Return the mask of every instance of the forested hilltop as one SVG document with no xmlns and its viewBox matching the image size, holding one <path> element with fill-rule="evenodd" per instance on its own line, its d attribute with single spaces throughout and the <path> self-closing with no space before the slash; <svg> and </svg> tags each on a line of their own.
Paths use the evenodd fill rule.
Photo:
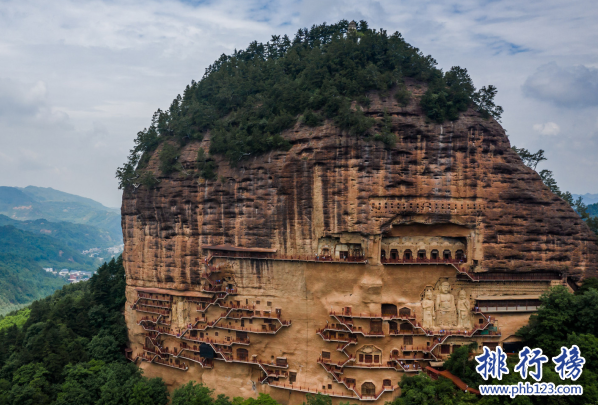
<svg viewBox="0 0 598 405">
<path fill-rule="evenodd" d="M 149 127 L 139 132 L 128 160 L 117 172 L 121 187 L 154 186 L 158 177 L 176 172 L 211 179 L 215 177 L 215 164 L 211 155 L 222 155 L 233 165 L 246 158 L 275 149 L 288 149 L 290 145 L 281 132 L 294 126 L 298 120 L 311 127 L 320 126 L 327 120 L 350 134 L 390 145 L 394 143 L 394 137 L 373 119 L 365 115 L 362 108 L 369 106 L 368 91 L 387 93 L 391 90 L 400 104 L 406 104 L 412 96 L 403 83 L 406 78 L 411 78 L 428 87 L 420 102 L 429 120 L 439 123 L 457 119 L 460 113 L 473 106 L 483 117 L 500 118 L 503 109 L 494 104 L 495 86 L 486 86 L 477 91 L 465 68 L 454 67 L 445 73 L 436 67 L 436 61 L 405 41 L 399 32 L 390 35 L 384 30 L 370 29 L 364 20 L 349 31 L 349 21 L 343 20 L 335 24 L 314 25 L 311 29 L 300 29 L 292 40 L 287 36 L 273 36 L 266 44 L 254 42 L 245 50 L 236 51 L 231 55 L 223 55 L 206 69 L 202 79 L 187 86 L 183 94 L 174 99 L 169 109 L 156 111 Z M 189 142 L 200 141 L 210 133 L 209 155 L 200 150 L 194 173 L 178 163 L 180 149 Z M 145 170 L 150 156 L 160 145 L 160 174 Z"/>
<path fill-rule="evenodd" d="M 262 394 L 257 398 L 229 398 L 222 395 L 215 398 L 210 388 L 193 382 L 177 388 L 170 394 L 161 378 L 147 379 L 135 365 L 126 359 L 124 353 L 127 343 L 127 332 L 123 314 L 125 302 L 125 273 L 121 257 L 101 266 L 90 281 L 66 286 L 49 297 L 35 302 L 25 309 L 0 320 L 0 405 L 76 404 L 81 405 L 250 405 L 279 405 L 270 396 Z M 507 397 L 488 396 L 482 397 L 462 392 L 449 380 L 442 377 L 435 381 L 423 374 L 402 377 L 401 395 L 389 405 L 474 404 L 492 405 L 512 403 L 525 404 L 595 404 L 598 399 L 598 279 L 588 279 L 574 295 L 560 285 L 541 297 L 542 305 L 537 314 L 531 317 L 529 325 L 517 333 L 529 347 L 541 347 L 549 357 L 558 355 L 561 346 L 577 345 L 586 361 L 582 375 L 576 382 L 584 387 L 584 396 L 519 397 L 514 401 Z M 471 358 L 470 347 L 464 346 L 455 351 L 444 367 L 473 388 L 484 382 L 474 369 L 476 362 Z M 530 376 L 524 381 L 513 370 L 517 356 L 508 359 L 510 372 L 502 381 L 494 380 L 493 384 L 515 384 L 521 381 L 535 382 Z M 544 365 L 544 382 L 563 383 L 555 372 L 552 362 Z M 323 395 L 308 395 L 305 402 L 309 405 L 331 405 L 331 398 Z"/>
</svg>

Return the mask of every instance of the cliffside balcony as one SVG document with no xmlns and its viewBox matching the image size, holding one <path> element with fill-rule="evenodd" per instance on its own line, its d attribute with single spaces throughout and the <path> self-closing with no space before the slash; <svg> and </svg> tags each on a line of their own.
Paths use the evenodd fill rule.
<svg viewBox="0 0 598 405">
<path fill-rule="evenodd" d="M 160 324 L 167 326 L 170 326 L 170 322 L 169 322 L 167 317 L 161 315 L 157 317 L 152 317 L 146 316 L 142 317 L 138 322 L 139 325 L 144 326 L 143 324 L 147 323 Z"/>
<path fill-rule="evenodd" d="M 198 355 L 188 354 L 182 355 L 184 354 L 180 354 L 179 357 L 199 364 L 204 368 L 212 369 L 214 366 L 213 359 L 207 359 L 203 358 Z"/>
<path fill-rule="evenodd" d="M 452 264 L 461 265 L 467 263 L 462 259 L 451 259 L 439 258 L 435 259 L 429 258 L 421 258 L 413 257 L 411 258 L 381 258 L 381 263 L 391 265 L 399 265 L 403 264 L 407 265 L 416 264 Z"/>
<path fill-rule="evenodd" d="M 342 369 L 347 363 L 356 361 L 355 360 L 355 356 L 351 354 L 349 354 L 349 356 L 346 360 L 342 361 L 333 361 L 330 359 L 319 357 L 317 361 L 320 364 L 325 365 L 329 367 L 337 367 L 338 369 Z"/>
<path fill-rule="evenodd" d="M 306 393 L 317 394 L 322 394 L 334 397 L 350 399 L 358 400 L 361 398 L 353 393 L 345 393 L 338 391 L 331 390 L 310 388 L 299 384 L 292 384 L 273 381 L 267 383 L 268 385 L 277 388 L 284 389 Z"/>
<path fill-rule="evenodd" d="M 142 305 L 138 305 L 133 309 L 140 312 L 150 313 L 158 315 L 163 315 L 167 316 L 170 315 L 170 311 L 152 307 L 147 307 Z"/>
<path fill-rule="evenodd" d="M 244 345 L 249 345 L 250 343 L 249 338 L 245 339 L 241 338 L 231 338 L 230 340 L 226 340 L 222 339 L 222 340 L 210 338 L 206 336 L 203 337 L 199 336 L 194 337 L 188 334 L 182 337 L 183 340 L 199 343 L 213 344 L 225 346 L 232 346 L 233 344 Z M 187 346 L 183 347 L 180 347 L 189 350 L 197 351 L 200 349 L 193 349 Z"/>
<path fill-rule="evenodd" d="M 156 308 L 169 310 L 171 309 L 171 305 L 170 303 L 164 304 L 163 302 L 165 301 L 159 301 L 151 300 L 143 298 L 140 298 L 140 300 L 137 305 L 141 306 L 150 307 L 154 307 Z"/>
<path fill-rule="evenodd" d="M 231 288 L 225 287 L 225 286 L 221 284 L 222 285 L 209 286 L 203 285 L 201 291 L 206 292 L 211 292 L 209 293 L 216 292 L 221 293 L 221 295 L 219 295 L 219 298 L 224 298 L 228 294 L 237 294 L 237 288 L 235 287 Z"/>
<path fill-rule="evenodd" d="M 283 327 L 290 326 L 290 320 L 289 323 L 276 325 L 277 324 L 270 324 L 267 327 L 266 324 L 262 325 L 262 328 L 256 328 L 242 327 L 230 324 L 231 325 L 216 325 L 212 327 L 227 330 L 241 331 L 249 333 L 262 334 L 276 334 Z"/>
<path fill-rule="evenodd" d="M 330 256 L 308 255 L 288 255 L 277 253 L 277 249 L 261 248 L 247 248 L 228 245 L 202 245 L 202 249 L 209 250 L 211 257 L 218 258 L 245 259 L 268 260 L 294 261 L 309 262 L 349 263 L 362 264 L 368 263 L 365 256 L 349 256 L 338 258 Z"/>
<path fill-rule="evenodd" d="M 156 301 L 160 301 L 171 302 L 172 296 L 168 295 L 160 294 L 153 294 L 149 293 L 141 292 L 138 291 L 138 297 L 143 299 L 147 299 Z"/>
<path fill-rule="evenodd" d="M 563 276 L 556 272 L 532 272 L 524 273 L 526 272 L 519 273 L 483 272 L 473 274 L 477 281 L 547 281 L 562 280 Z"/>
<path fill-rule="evenodd" d="M 392 336 L 399 336 L 412 335 L 410 336 L 417 335 L 426 335 L 428 334 L 424 331 L 416 328 L 408 330 L 404 329 L 392 329 L 389 331 L 389 335 Z"/>
<path fill-rule="evenodd" d="M 415 320 L 416 318 L 415 314 L 403 314 L 383 313 L 361 312 L 357 313 L 348 308 L 344 308 L 340 311 L 336 311 L 332 310 L 329 313 L 330 316 L 337 317 L 351 318 L 370 319 L 398 320 Z"/>
<path fill-rule="evenodd" d="M 178 363 L 173 361 L 174 362 L 168 362 L 170 361 L 163 360 L 158 357 L 155 357 L 152 362 L 156 364 L 158 364 L 169 367 L 184 371 L 187 371 L 189 368 L 186 363 L 182 362 Z"/>
</svg>

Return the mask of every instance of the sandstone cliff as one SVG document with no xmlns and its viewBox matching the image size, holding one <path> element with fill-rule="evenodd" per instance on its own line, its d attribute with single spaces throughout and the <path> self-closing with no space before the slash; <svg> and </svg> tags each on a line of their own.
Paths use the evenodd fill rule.
<svg viewBox="0 0 598 405">
<path fill-rule="evenodd" d="M 125 190 L 122 208 L 125 243 L 124 257 L 130 284 L 190 289 L 198 283 L 201 270 L 202 246 L 228 244 L 247 248 L 260 247 L 275 248 L 279 253 L 314 255 L 318 253 L 318 239 L 348 232 L 371 238 L 389 231 L 392 226 L 401 223 L 452 223 L 478 230 L 472 267 L 475 272 L 506 272 L 558 271 L 575 281 L 596 274 L 598 251 L 594 236 L 571 208 L 544 185 L 536 172 L 525 166 L 512 150 L 505 132 L 495 120 L 482 118 L 471 109 L 457 120 L 440 125 L 427 122 L 419 107 L 418 98 L 425 89 L 413 82 L 409 87 L 414 96 L 407 107 L 400 107 L 390 93 L 387 97 L 371 94 L 372 104 L 365 112 L 381 121 L 384 113 L 390 115 L 397 140 L 395 147 L 386 148 L 382 143 L 345 135 L 329 123 L 313 129 L 299 124 L 283 135 L 292 142 L 292 150 L 251 157 L 234 167 L 218 159 L 218 181 L 205 181 L 180 173 L 160 178 L 160 183 L 153 189 L 142 188 Z M 198 148 L 209 148 L 209 135 L 203 142 L 186 146 L 181 157 L 185 167 L 192 169 Z M 156 153 L 148 167 L 158 173 Z M 371 262 L 380 253 L 366 249 Z"/>
</svg>

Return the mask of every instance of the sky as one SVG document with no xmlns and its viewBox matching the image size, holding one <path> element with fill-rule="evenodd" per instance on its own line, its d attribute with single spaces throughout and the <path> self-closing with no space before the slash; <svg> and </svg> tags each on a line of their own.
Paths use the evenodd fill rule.
<svg viewBox="0 0 598 405">
<path fill-rule="evenodd" d="M 166 0 L 79 1 L 0 0 L 0 186 L 44 186 L 88 197 L 112 207 L 120 206 L 121 193 L 114 177 L 115 169 L 125 161 L 137 132 L 148 126 L 154 110 L 166 108 L 191 80 L 200 80 L 206 67 L 218 57 L 246 47 L 253 39 L 264 43 L 274 34 L 294 35 L 298 28 L 344 19 L 367 20 L 370 27 L 401 32 L 408 42 L 434 57 L 444 71 L 455 65 L 467 68 L 477 88 L 491 83 L 498 87 L 497 103 L 505 109 L 502 121 L 512 144 L 535 151 L 543 148 L 548 159 L 537 167 L 552 170 L 560 188 L 577 194 L 598 193 L 598 178 L 592 175 L 598 167 L 598 22 L 598 1 L 530 0 L 391 1 L 253 0 L 186 1 Z"/>
</svg>

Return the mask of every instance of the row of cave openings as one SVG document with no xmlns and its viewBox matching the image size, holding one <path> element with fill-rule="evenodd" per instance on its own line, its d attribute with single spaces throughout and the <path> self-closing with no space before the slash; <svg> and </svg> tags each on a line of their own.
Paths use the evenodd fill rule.
<svg viewBox="0 0 598 405">
<path fill-rule="evenodd" d="M 439 250 L 435 249 L 430 252 L 429 259 L 434 260 L 438 260 L 442 259 L 447 260 L 452 260 L 452 252 L 448 249 L 443 251 L 441 258 Z M 398 249 L 391 249 L 387 258 L 386 252 L 383 248 L 381 251 L 381 259 L 383 260 L 387 259 L 394 260 L 399 260 L 399 254 Z M 410 249 L 406 249 L 403 253 L 402 260 L 410 260 L 414 259 L 413 253 Z M 417 251 L 417 259 L 422 260 L 428 259 L 427 252 L 424 248 Z M 466 256 L 463 250 L 457 250 L 455 253 L 455 259 L 459 261 L 465 261 Z"/>
</svg>

